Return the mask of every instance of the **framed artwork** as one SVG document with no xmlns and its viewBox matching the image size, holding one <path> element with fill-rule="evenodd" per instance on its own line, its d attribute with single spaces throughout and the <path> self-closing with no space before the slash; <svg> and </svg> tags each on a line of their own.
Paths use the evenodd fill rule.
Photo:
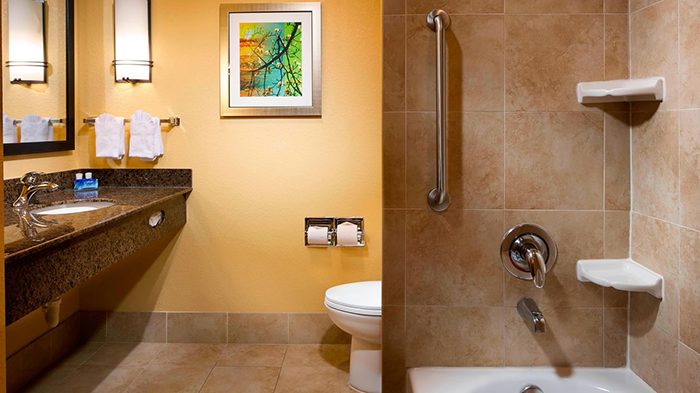
<svg viewBox="0 0 700 393">
<path fill-rule="evenodd" d="M 220 9 L 220 40 L 221 117 L 321 116 L 321 3 L 272 3 L 268 4 L 221 4 Z"/>
</svg>

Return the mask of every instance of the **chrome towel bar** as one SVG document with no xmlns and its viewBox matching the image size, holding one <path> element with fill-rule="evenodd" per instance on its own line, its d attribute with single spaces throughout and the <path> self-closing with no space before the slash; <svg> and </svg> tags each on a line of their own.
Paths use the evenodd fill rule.
<svg viewBox="0 0 700 393">
<path fill-rule="evenodd" d="M 168 118 L 161 118 L 160 121 L 161 124 L 167 124 L 172 127 L 176 127 L 181 125 L 180 117 L 172 117 L 172 116 Z M 96 119 L 97 118 L 91 117 L 93 118 L 85 118 L 82 123 L 89 124 L 94 124 Z M 130 123 L 130 119 L 125 118 L 125 123 Z"/>
<path fill-rule="evenodd" d="M 450 204 L 451 199 L 448 192 L 447 155 L 447 135 L 446 118 L 447 114 L 446 69 L 446 43 L 445 34 L 451 23 L 449 15 L 443 10 L 437 9 L 431 11 L 427 18 L 428 27 L 436 33 L 436 99 L 437 105 L 436 128 L 437 185 L 428 195 L 428 204 L 432 210 L 440 212 L 446 210 Z"/>
<path fill-rule="evenodd" d="M 50 119 L 49 122 L 51 124 L 62 124 L 64 123 L 64 119 Z M 18 125 L 22 124 L 22 120 L 14 120 L 13 123 L 14 125 Z"/>
</svg>

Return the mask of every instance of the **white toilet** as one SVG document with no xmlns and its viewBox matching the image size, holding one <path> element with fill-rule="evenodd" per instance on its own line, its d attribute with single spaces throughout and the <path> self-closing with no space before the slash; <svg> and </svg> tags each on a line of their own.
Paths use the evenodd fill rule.
<svg viewBox="0 0 700 393">
<path fill-rule="evenodd" d="M 381 393 L 381 281 L 369 281 L 346 284 L 333 287 L 326 291 L 325 304 L 329 316 L 338 327 L 352 336 L 350 360 L 350 375 L 349 380 L 351 387 L 362 392 L 373 393 Z"/>
</svg>

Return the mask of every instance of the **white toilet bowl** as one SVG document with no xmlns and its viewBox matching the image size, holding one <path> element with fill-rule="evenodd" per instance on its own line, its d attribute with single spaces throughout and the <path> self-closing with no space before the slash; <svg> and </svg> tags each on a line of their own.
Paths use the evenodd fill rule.
<svg viewBox="0 0 700 393">
<path fill-rule="evenodd" d="M 381 393 L 381 281 L 368 281 L 341 285 L 326 290 L 325 306 L 330 317 L 338 327 L 352 336 L 350 359 L 350 376 L 349 380 L 351 387 L 362 392 Z"/>
</svg>

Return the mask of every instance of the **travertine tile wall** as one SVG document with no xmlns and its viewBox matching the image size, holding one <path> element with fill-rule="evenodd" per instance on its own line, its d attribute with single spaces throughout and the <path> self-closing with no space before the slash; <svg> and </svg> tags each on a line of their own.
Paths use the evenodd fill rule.
<svg viewBox="0 0 700 393">
<path fill-rule="evenodd" d="M 631 229 L 631 249 L 633 258 L 665 276 L 665 297 L 662 302 L 646 294 L 632 294 L 631 299 L 630 328 L 630 367 L 658 392 L 700 392 L 700 259 L 698 249 L 700 245 L 700 130 L 700 3 L 696 0 L 632 0 L 630 12 L 631 37 L 631 73 L 633 77 L 664 76 L 668 84 L 667 100 L 661 105 L 639 104 L 632 105 L 632 153 L 633 195 Z"/>
<path fill-rule="evenodd" d="M 628 78 L 628 0 L 384 0 L 384 154 L 384 236 L 383 285 L 384 392 L 403 392 L 406 366 L 534 366 L 539 365 L 617 367 L 626 366 L 628 294 L 578 282 L 574 274 L 577 259 L 629 256 L 630 164 L 630 113 L 627 105 L 583 106 L 576 102 L 575 87 L 581 81 Z M 434 8 L 444 8 L 453 18 L 448 32 L 449 182 L 452 204 L 444 214 L 429 210 L 425 198 L 435 183 L 435 107 L 434 34 L 426 26 L 426 15 Z M 522 282 L 505 273 L 499 257 L 500 241 L 506 230 L 523 221 L 547 226 L 558 242 L 560 257 L 543 290 L 536 290 L 531 282 Z M 515 311 L 516 302 L 525 295 L 535 298 L 547 318 L 548 334 L 534 336 Z"/>
</svg>

